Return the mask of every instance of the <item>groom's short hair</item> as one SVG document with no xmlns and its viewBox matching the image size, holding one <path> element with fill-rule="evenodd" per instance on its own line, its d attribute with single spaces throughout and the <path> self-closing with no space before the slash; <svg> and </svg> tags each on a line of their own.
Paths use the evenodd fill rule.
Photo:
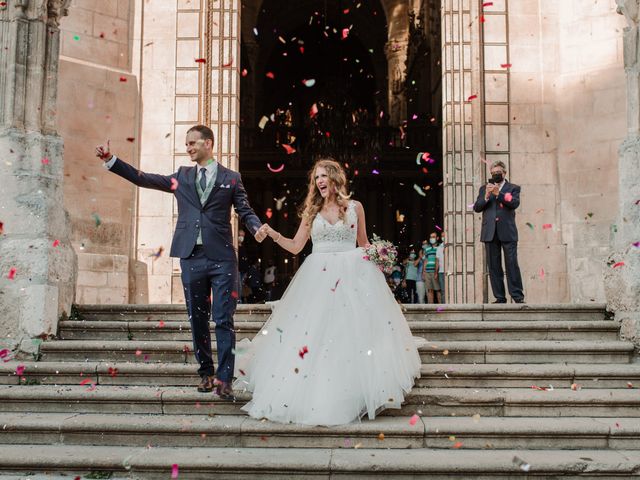
<svg viewBox="0 0 640 480">
<path fill-rule="evenodd" d="M 187 134 L 193 131 L 196 131 L 200 133 L 202 139 L 207 140 L 207 139 L 212 141 L 212 144 L 215 144 L 214 134 L 211 128 L 208 127 L 204 125 L 196 125 L 192 127 L 187 131 Z"/>
</svg>

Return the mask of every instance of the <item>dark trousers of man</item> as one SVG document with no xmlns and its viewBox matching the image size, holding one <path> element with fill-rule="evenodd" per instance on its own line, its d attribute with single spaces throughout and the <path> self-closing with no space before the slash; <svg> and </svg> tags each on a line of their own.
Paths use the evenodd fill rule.
<svg viewBox="0 0 640 480">
<path fill-rule="evenodd" d="M 189 258 L 180 260 L 182 272 L 181 276 L 192 332 L 194 353 L 199 365 L 198 373 L 202 378 L 206 375 L 214 375 L 215 370 L 212 355 L 209 321 L 212 316 L 215 326 L 215 334 L 217 343 L 218 363 L 217 380 L 230 383 L 233 378 L 235 360 L 234 353 L 236 338 L 233 321 L 237 300 L 237 266 L 235 262 L 224 262 L 211 260 L 206 257 L 202 247 L 197 245 Z M 213 300 L 213 315 L 211 315 L 212 309 Z"/>
<path fill-rule="evenodd" d="M 501 242 L 496 234 L 491 242 L 485 242 L 486 253 L 488 263 L 490 280 L 493 294 L 497 301 L 506 302 L 506 298 L 504 284 L 504 272 L 502 266 L 502 251 L 504 251 L 508 290 L 511 297 L 515 300 L 524 299 L 523 286 L 517 256 L 517 242 Z"/>
<path fill-rule="evenodd" d="M 406 280 L 407 289 L 411 303 L 417 303 L 416 281 L 414 280 Z"/>
</svg>

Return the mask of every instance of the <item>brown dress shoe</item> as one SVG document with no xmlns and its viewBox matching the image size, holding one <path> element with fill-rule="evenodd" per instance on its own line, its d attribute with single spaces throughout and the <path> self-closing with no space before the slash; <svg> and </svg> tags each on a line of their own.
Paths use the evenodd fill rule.
<svg viewBox="0 0 640 480">
<path fill-rule="evenodd" d="M 198 392 L 206 393 L 207 392 L 212 392 L 214 389 L 214 381 L 215 377 L 213 376 L 204 376 L 201 381 L 197 388 Z"/>
<path fill-rule="evenodd" d="M 229 382 L 217 381 L 216 384 L 216 393 L 222 400 L 235 401 L 236 399 L 231 385 Z"/>
</svg>

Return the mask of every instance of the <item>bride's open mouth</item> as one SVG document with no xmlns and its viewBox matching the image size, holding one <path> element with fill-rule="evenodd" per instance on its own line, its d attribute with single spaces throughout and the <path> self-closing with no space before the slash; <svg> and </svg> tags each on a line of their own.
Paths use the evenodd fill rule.
<svg viewBox="0 0 640 480">
<path fill-rule="evenodd" d="M 325 194 L 328 190 L 328 187 L 325 185 L 319 185 L 318 188 L 321 194 Z"/>
</svg>

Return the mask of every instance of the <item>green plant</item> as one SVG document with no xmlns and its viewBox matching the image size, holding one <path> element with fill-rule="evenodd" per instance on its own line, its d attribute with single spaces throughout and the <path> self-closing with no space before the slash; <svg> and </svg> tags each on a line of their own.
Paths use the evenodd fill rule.
<svg viewBox="0 0 640 480">
<path fill-rule="evenodd" d="M 93 471 L 84 477 L 87 479 L 110 479 L 112 476 L 113 472 L 103 471 Z"/>
</svg>

